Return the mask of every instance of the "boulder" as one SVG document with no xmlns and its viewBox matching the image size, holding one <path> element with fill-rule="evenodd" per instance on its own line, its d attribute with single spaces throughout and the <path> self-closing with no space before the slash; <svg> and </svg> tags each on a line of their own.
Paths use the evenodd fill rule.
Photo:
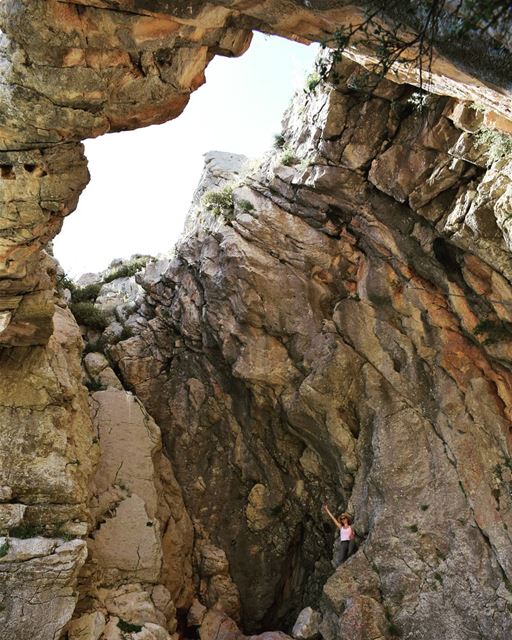
<svg viewBox="0 0 512 640">
<path fill-rule="evenodd" d="M 299 614 L 292 630 L 292 636 L 298 640 L 312 640 L 320 635 L 319 627 L 321 620 L 321 614 L 310 607 L 305 607 Z"/>
</svg>

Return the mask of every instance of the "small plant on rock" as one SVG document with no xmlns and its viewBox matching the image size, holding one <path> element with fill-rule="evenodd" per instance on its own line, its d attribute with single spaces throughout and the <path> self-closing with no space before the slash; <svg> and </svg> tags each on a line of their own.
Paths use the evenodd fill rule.
<svg viewBox="0 0 512 640">
<path fill-rule="evenodd" d="M 93 392 L 105 390 L 106 387 L 98 380 L 96 379 L 90 379 L 85 382 L 85 385 L 89 391 L 89 392 L 93 393 Z"/>
<path fill-rule="evenodd" d="M 67 541 L 73 540 L 76 536 L 66 531 L 65 526 L 63 523 L 56 528 L 54 535 L 59 538 L 63 539 Z"/>
<path fill-rule="evenodd" d="M 57 289 L 62 292 L 67 289 L 72 293 L 76 289 L 76 285 L 72 279 L 68 275 L 63 274 L 63 275 L 57 278 Z"/>
<path fill-rule="evenodd" d="M 504 157 L 508 157 L 512 156 L 512 136 L 488 127 L 482 126 L 475 135 L 477 145 L 486 148 L 485 152 L 488 160 L 488 165 L 490 165 Z"/>
<path fill-rule="evenodd" d="M 274 140 L 273 147 L 278 150 L 284 148 L 286 143 L 285 137 L 281 133 L 279 134 L 275 134 L 274 136 Z"/>
<path fill-rule="evenodd" d="M 21 524 L 17 526 L 10 529 L 9 535 L 14 538 L 25 539 L 36 537 L 43 535 L 44 531 L 43 527 L 41 525 L 27 524 Z"/>
<path fill-rule="evenodd" d="M 10 547 L 10 543 L 8 537 L 0 546 L 0 558 L 6 556 L 8 552 Z"/>
<path fill-rule="evenodd" d="M 142 630 L 142 626 L 130 623 L 125 621 L 121 619 L 120 618 L 117 624 L 117 625 L 120 630 L 126 633 L 132 633 L 139 632 Z"/>
<path fill-rule="evenodd" d="M 316 87 L 320 84 L 321 80 L 321 76 L 319 72 L 315 71 L 307 75 L 304 90 L 307 93 L 311 93 L 315 91 Z"/>
<path fill-rule="evenodd" d="M 146 267 L 151 258 L 148 256 L 143 256 L 136 258 L 134 258 L 128 262 L 112 269 L 104 276 L 103 283 L 109 283 L 119 278 L 130 277 L 134 275 L 139 271 Z"/>
<path fill-rule="evenodd" d="M 291 166 L 297 164 L 299 161 L 297 157 L 291 149 L 285 148 L 280 158 L 280 163 L 286 166 Z"/>
<path fill-rule="evenodd" d="M 234 219 L 233 187 L 227 186 L 222 189 L 217 191 L 210 191 L 204 194 L 202 200 L 203 206 L 210 211 L 217 217 L 222 216 L 228 221 Z"/>
<path fill-rule="evenodd" d="M 69 307 L 79 325 L 83 325 L 90 328 L 102 331 L 108 326 L 108 322 L 104 313 L 99 309 L 95 307 L 93 303 L 89 302 L 79 302 L 75 303 L 71 303 Z"/>
<path fill-rule="evenodd" d="M 82 287 L 76 288 L 73 290 L 71 290 L 71 300 L 73 303 L 84 302 L 94 302 L 96 299 L 102 286 L 101 283 L 95 283 Z"/>
<path fill-rule="evenodd" d="M 238 207 L 243 211 L 247 213 L 254 211 L 255 207 L 254 206 L 250 201 L 243 199 L 237 202 Z"/>
</svg>

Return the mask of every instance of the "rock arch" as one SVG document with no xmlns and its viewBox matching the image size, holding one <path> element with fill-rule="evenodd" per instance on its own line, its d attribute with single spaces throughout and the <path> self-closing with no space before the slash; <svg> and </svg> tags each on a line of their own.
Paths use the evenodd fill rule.
<svg viewBox="0 0 512 640">
<path fill-rule="evenodd" d="M 2 112 L 0 118 L 0 164 L 3 168 L 0 183 L 1 220 L 0 259 L 0 345 L 10 346 L 46 343 L 51 333 L 52 295 L 41 251 L 60 229 L 63 217 L 71 213 L 88 179 L 80 139 L 157 123 L 177 117 L 185 109 L 190 93 L 204 82 L 204 69 L 214 55 L 240 56 L 249 45 L 253 28 L 305 42 L 326 40 L 339 24 L 357 23 L 363 14 L 364 3 L 330 2 L 188 2 L 81 0 L 38 0 L 22 2 L 7 0 L 0 9 L 0 23 L 2 30 Z M 496 112 L 495 121 L 512 116 L 507 92 L 499 86 L 499 78 L 487 83 L 483 93 L 481 84 L 489 74 L 485 59 L 464 61 L 465 47 L 451 46 L 450 55 L 459 68 L 441 56 L 434 63 L 431 87 L 434 92 L 485 103 Z M 352 50 L 348 53 L 363 65 L 372 59 L 368 52 Z M 403 68 L 398 72 L 401 81 L 415 81 L 415 70 Z"/>
</svg>

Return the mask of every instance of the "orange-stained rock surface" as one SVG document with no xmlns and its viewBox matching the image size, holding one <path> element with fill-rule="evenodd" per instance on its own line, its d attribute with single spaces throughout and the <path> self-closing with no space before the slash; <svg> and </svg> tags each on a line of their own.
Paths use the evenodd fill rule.
<svg viewBox="0 0 512 640">
<path fill-rule="evenodd" d="M 283 144 L 243 179 L 242 158 L 210 155 L 187 230 L 173 260 L 151 263 L 138 278 L 144 293 L 129 279 L 103 287 L 95 305 L 107 311 L 107 331 L 81 327 L 88 349 L 81 366 L 83 340 L 62 296 L 55 296 L 57 265 L 44 251 L 89 180 L 81 139 L 176 118 L 205 78 L 204 70 L 214 55 L 239 56 L 249 47 L 253 29 L 306 42 L 327 40 L 340 25 L 361 21 L 361 7 L 343 2 L 258 1 L 166 2 L 155 0 L 7 0 L 1 3 L 0 218 L 0 640 L 177 640 L 181 637 L 283 639 L 299 612 L 310 606 L 323 640 L 389 640 L 397 635 L 416 640 L 504 640 L 512 635 L 511 486 L 512 293 L 511 228 L 512 179 L 509 34 L 496 31 L 498 48 L 480 33 L 454 42 L 447 14 L 433 57 L 427 100 L 418 101 L 415 65 L 401 64 L 368 95 L 360 81 L 375 56 L 371 42 L 352 46 L 326 82 L 297 95 L 283 123 Z M 359 549 L 344 565 L 332 567 L 332 524 L 322 518 L 322 503 L 354 514 Z M 201 203 L 200 194 L 223 186 L 235 179 L 233 204 L 217 212 Z M 417 2 L 399 9 L 390 4 L 385 21 L 417 22 Z"/>
<path fill-rule="evenodd" d="M 346 61 L 336 70 L 339 81 L 297 96 L 282 125 L 285 144 L 294 158 L 290 167 L 282 163 L 282 151 L 276 150 L 234 190 L 233 209 L 217 213 L 197 200 L 195 216 L 171 263 L 152 267 L 139 279 L 147 294 L 127 323 L 135 335 L 110 349 L 124 381 L 132 387 L 162 429 L 163 441 L 196 529 L 224 550 L 241 599 L 241 622 L 250 633 L 267 626 L 286 628 L 304 606 L 320 607 L 322 638 L 441 637 L 452 640 L 484 636 L 504 638 L 511 632 L 508 581 L 512 572 L 509 530 L 512 525 L 510 482 L 512 418 L 511 326 L 508 320 L 512 302 L 506 232 L 487 237 L 473 233 L 472 208 L 485 201 L 488 224 L 499 228 L 500 205 L 510 194 L 509 157 L 487 164 L 468 159 L 480 145 L 466 113 L 463 128 L 459 128 L 460 112 L 444 97 L 433 98 L 427 112 L 411 108 L 412 87 L 387 87 L 386 98 L 361 94 L 350 80 L 360 69 Z M 355 514 L 359 548 L 356 555 L 332 574 L 330 537 L 320 514 L 325 500 Z M 367 142 L 362 134 L 370 121 L 373 135 Z M 208 157 L 206 174 L 216 164 Z"/>
<path fill-rule="evenodd" d="M 6 205 L 0 217 L 0 295 L 0 345 L 42 344 L 48 339 L 52 305 L 48 301 L 30 298 L 32 291 L 44 289 L 32 272 L 37 268 L 39 251 L 59 232 L 63 217 L 72 211 L 88 179 L 84 158 L 69 158 L 80 151 L 61 145 L 110 132 L 142 127 L 176 118 L 186 106 L 191 92 L 205 82 L 204 70 L 214 55 L 237 56 L 249 47 L 253 28 L 303 42 L 328 41 L 339 26 L 360 24 L 364 17 L 364 6 L 348 5 L 341 0 L 323 3 L 281 2 L 196 2 L 188 3 L 148 1 L 36 0 L 5 0 L 0 8 L 2 83 L 0 122 L 0 197 Z M 507 71 L 511 63 L 506 41 L 498 50 L 486 34 L 468 35 L 480 56 L 467 56 L 467 42 L 450 37 L 451 14 L 444 13 L 445 30 L 441 29 L 428 75 L 428 90 L 486 107 L 485 124 L 510 133 L 511 110 Z M 412 172 L 399 179 L 392 189 L 403 190 L 402 179 L 420 181 L 434 155 L 430 149 L 406 149 L 396 145 L 381 160 L 392 174 L 406 155 Z M 380 122 L 376 103 L 375 119 L 369 112 L 364 135 L 344 147 L 346 166 L 357 167 L 381 140 L 371 124 Z M 372 46 L 358 38 L 348 48 L 347 55 L 370 68 L 376 61 Z M 409 23 L 413 30 L 418 19 L 416 2 L 396 16 L 396 7 L 390 6 L 384 21 Z M 394 68 L 394 81 L 417 83 L 419 71 L 405 61 Z M 29 186 L 41 184 L 44 189 L 55 190 L 54 174 L 59 175 L 64 193 L 53 193 L 49 203 Z M 21 203 L 12 196 L 13 187 L 24 192 Z M 19 309 L 19 294 L 29 295 L 30 300 Z M 444 124 L 436 135 L 442 139 Z M 450 181 L 450 170 L 445 169 L 446 179 Z"/>
</svg>

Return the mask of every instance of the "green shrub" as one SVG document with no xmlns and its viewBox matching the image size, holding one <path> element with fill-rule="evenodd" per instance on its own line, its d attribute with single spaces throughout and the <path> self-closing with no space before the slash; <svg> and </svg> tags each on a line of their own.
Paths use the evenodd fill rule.
<svg viewBox="0 0 512 640">
<path fill-rule="evenodd" d="M 217 191 L 210 191 L 204 194 L 202 200 L 202 205 L 216 216 L 222 216 L 227 220 L 232 220 L 234 216 L 233 187 L 227 186 L 222 189 Z"/>
<path fill-rule="evenodd" d="M 103 278 L 103 283 L 109 283 L 119 278 L 130 277 L 139 271 L 145 268 L 150 259 L 150 256 L 143 256 L 138 258 L 135 258 L 124 264 L 111 269 Z"/>
<path fill-rule="evenodd" d="M 76 536 L 66 531 L 63 524 L 61 524 L 55 531 L 54 535 L 58 538 L 65 539 L 63 540 L 69 541 L 74 539 L 78 536 Z"/>
<path fill-rule="evenodd" d="M 73 303 L 86 302 L 94 302 L 98 295 L 102 285 L 101 283 L 95 283 L 71 290 L 71 300 Z"/>
<path fill-rule="evenodd" d="M 98 380 L 96 379 L 86 380 L 85 385 L 89 391 L 89 392 L 93 392 L 105 390 L 106 387 Z"/>
<path fill-rule="evenodd" d="M 132 624 L 121 619 L 120 618 L 117 624 L 117 625 L 120 630 L 127 633 L 134 632 L 138 632 L 142 630 L 142 626 L 134 624 Z"/>
<path fill-rule="evenodd" d="M 485 152 L 488 160 L 488 165 L 492 164 L 503 157 L 508 156 L 512 156 L 512 136 L 484 126 L 482 126 L 475 135 L 477 145 L 486 148 Z"/>
<path fill-rule="evenodd" d="M 76 289 L 76 285 L 73 280 L 65 274 L 57 278 L 57 287 L 59 291 L 64 291 L 62 290 L 68 289 L 72 293 Z"/>
<path fill-rule="evenodd" d="M 9 551 L 10 545 L 9 539 L 6 539 L 0 546 L 0 558 L 1 558 L 7 555 L 8 551 Z"/>
<path fill-rule="evenodd" d="M 315 71 L 307 75 L 305 83 L 304 92 L 309 93 L 314 92 L 316 88 L 321 82 L 321 78 L 320 73 Z"/>
<path fill-rule="evenodd" d="M 253 211 L 255 208 L 253 204 L 250 201 L 243 199 L 237 202 L 238 207 L 243 211 L 248 213 L 249 212 Z"/>
<path fill-rule="evenodd" d="M 44 530 L 41 525 L 22 524 L 9 529 L 9 535 L 15 538 L 26 539 L 36 537 L 43 535 Z"/>
<path fill-rule="evenodd" d="M 278 150 L 284 148 L 286 143 L 285 137 L 281 134 L 274 134 L 274 140 L 273 147 Z"/>
<path fill-rule="evenodd" d="M 83 325 L 87 327 L 102 331 L 108 326 L 108 322 L 103 312 L 99 309 L 95 307 L 93 303 L 89 302 L 79 302 L 75 303 L 71 303 L 69 307 L 79 325 Z"/>
<path fill-rule="evenodd" d="M 286 166 L 291 166 L 298 163 L 298 159 L 291 149 L 287 148 L 285 148 L 280 158 L 280 163 Z"/>
</svg>

